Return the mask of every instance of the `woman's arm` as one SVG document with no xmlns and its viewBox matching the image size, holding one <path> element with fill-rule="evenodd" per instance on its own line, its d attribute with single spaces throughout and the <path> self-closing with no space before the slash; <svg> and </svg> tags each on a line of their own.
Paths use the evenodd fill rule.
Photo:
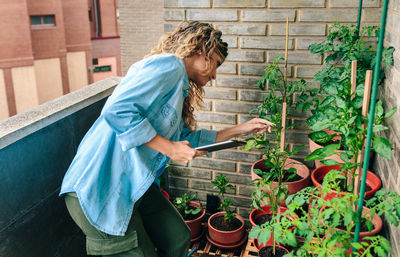
<svg viewBox="0 0 400 257">
<path fill-rule="evenodd" d="M 240 135 L 247 135 L 253 133 L 260 133 L 258 134 L 265 133 L 268 129 L 268 132 L 271 132 L 271 127 L 272 123 L 264 119 L 259 118 L 255 118 L 242 124 L 238 125 L 218 131 L 217 133 L 216 142 L 221 142 Z"/>
<path fill-rule="evenodd" d="M 177 142 L 171 141 L 157 134 L 154 138 L 145 144 L 147 146 L 167 156 L 171 159 L 182 163 L 186 163 L 192 160 L 197 156 L 206 154 L 206 152 L 197 150 L 191 147 L 188 141 L 179 141 Z"/>
</svg>

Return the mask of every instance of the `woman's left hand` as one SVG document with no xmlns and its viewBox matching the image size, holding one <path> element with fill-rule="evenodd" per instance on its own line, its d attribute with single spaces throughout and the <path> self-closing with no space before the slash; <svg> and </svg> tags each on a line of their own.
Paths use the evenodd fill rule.
<svg viewBox="0 0 400 257">
<path fill-rule="evenodd" d="M 246 122 L 242 124 L 238 125 L 238 129 L 240 129 L 241 135 L 246 135 L 254 133 L 261 134 L 266 132 L 267 130 L 270 134 L 271 130 L 271 126 L 274 124 L 269 121 L 261 118 L 253 118 L 253 119 Z"/>
<path fill-rule="evenodd" d="M 260 118 L 253 118 L 253 119 L 239 125 L 218 131 L 217 135 L 216 142 L 221 142 L 240 135 L 243 136 L 254 133 L 258 133 L 259 134 L 267 132 L 265 131 L 271 132 L 271 128 L 274 124 L 267 120 Z"/>
</svg>

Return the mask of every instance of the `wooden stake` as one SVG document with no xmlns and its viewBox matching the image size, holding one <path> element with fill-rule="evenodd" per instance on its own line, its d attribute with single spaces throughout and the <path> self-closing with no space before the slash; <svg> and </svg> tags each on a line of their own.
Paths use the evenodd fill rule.
<svg viewBox="0 0 400 257">
<path fill-rule="evenodd" d="M 368 70 L 366 73 L 365 86 L 364 91 L 364 95 L 362 109 L 362 116 L 367 118 L 370 101 L 371 88 L 372 76 L 372 70 Z M 358 195 L 359 197 L 359 191 L 361 179 L 362 173 L 361 175 L 362 167 L 358 166 L 355 173 L 356 178 L 355 179 L 353 193 Z M 363 148 L 357 159 L 357 163 L 361 163 L 362 162 L 364 158 L 364 154 L 365 140 L 364 141 Z M 365 123 L 362 124 L 363 128 L 367 127 Z"/>
<path fill-rule="evenodd" d="M 354 91 L 355 93 L 357 82 L 356 83 L 357 68 L 357 61 L 355 60 L 353 60 L 351 64 L 351 100 L 353 100 L 355 96 Z M 353 181 L 353 176 L 349 171 L 347 174 L 347 186 L 351 185 L 352 181 Z"/>
<path fill-rule="evenodd" d="M 355 96 L 354 93 L 356 89 L 357 81 L 356 83 L 357 69 L 357 62 L 355 59 L 353 62 L 352 60 L 351 69 L 351 98 L 352 100 Z"/>
<path fill-rule="evenodd" d="M 286 111 L 287 107 L 286 100 L 286 95 L 283 100 L 282 111 L 282 120 L 281 124 L 282 124 L 281 134 L 280 147 L 280 151 L 283 152 L 284 150 L 285 142 L 285 138 L 286 118 Z M 286 23 L 286 36 L 285 55 L 284 74 L 284 85 L 286 88 L 287 80 L 287 66 L 288 50 L 288 46 L 289 26 L 289 19 L 287 16 Z"/>
</svg>

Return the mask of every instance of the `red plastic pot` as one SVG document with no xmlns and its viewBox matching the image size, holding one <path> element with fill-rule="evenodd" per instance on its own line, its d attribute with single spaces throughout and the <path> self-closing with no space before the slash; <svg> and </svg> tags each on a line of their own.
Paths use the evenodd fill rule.
<svg viewBox="0 0 400 257">
<path fill-rule="evenodd" d="M 245 223 L 243 218 L 240 215 L 236 214 L 235 218 L 237 218 L 242 223 L 240 227 L 238 229 L 231 231 L 225 231 L 219 230 L 211 226 L 211 220 L 217 217 L 226 215 L 225 214 L 225 212 L 217 212 L 209 217 L 208 222 L 208 234 L 211 240 L 216 243 L 222 245 L 227 246 L 231 246 L 241 242 L 245 235 L 245 226 L 244 228 Z"/>
<path fill-rule="evenodd" d="M 166 190 L 160 189 L 161 193 L 169 200 L 170 200 L 170 196 L 169 196 L 168 192 L 164 191 Z"/>
<path fill-rule="evenodd" d="M 290 168 L 295 168 L 297 173 L 302 179 L 298 181 L 290 182 L 285 182 L 282 184 L 285 184 L 288 188 L 289 194 L 293 194 L 308 186 L 310 182 L 310 172 L 307 166 L 300 162 L 292 159 L 287 159 L 286 162 L 285 168 L 289 169 Z M 264 160 L 259 160 L 254 163 L 253 164 L 251 168 L 251 176 L 252 180 L 258 179 L 261 177 L 254 173 L 254 169 L 267 169 L 269 168 L 265 165 Z M 278 182 L 272 182 L 272 188 L 274 188 L 278 186 Z M 283 199 L 280 203 L 280 205 L 285 206 L 285 202 Z"/>
<path fill-rule="evenodd" d="M 260 250 L 265 247 L 269 247 L 273 246 L 273 245 L 272 241 L 271 243 L 267 242 L 264 246 L 264 244 L 259 244 L 257 239 L 254 239 L 254 246 L 258 249 L 258 253 L 260 253 Z M 289 253 L 289 250 L 282 245 L 280 244 L 275 246 L 283 249 L 287 252 L 285 253 Z M 259 254 L 258 256 L 260 256 Z"/>
<path fill-rule="evenodd" d="M 253 227 L 257 226 L 257 224 L 255 222 L 256 219 L 263 215 L 268 214 L 272 214 L 271 211 L 271 206 L 269 205 L 262 207 L 262 210 L 258 209 L 253 209 L 250 214 L 249 216 L 249 220 Z M 278 210 L 280 214 L 284 213 L 287 209 L 286 207 L 281 206 L 280 205 Z M 269 240 L 268 240 L 266 244 L 272 245 L 273 243 L 273 236 L 271 231 L 271 236 Z M 294 217 L 289 217 L 293 220 L 299 217 L 296 217 L 298 216 Z M 265 245 L 263 244 L 262 243 L 260 247 L 262 247 Z M 254 241 L 255 246 L 256 245 L 256 241 Z M 257 244 L 258 246 L 258 241 Z"/>
<path fill-rule="evenodd" d="M 200 216 L 193 220 L 185 220 L 185 222 L 188 226 L 189 227 L 191 232 L 191 236 L 192 242 L 195 241 L 201 237 L 202 233 L 202 227 L 201 222 L 203 218 L 205 215 L 205 209 L 201 207 L 201 206 L 199 203 L 191 201 L 190 204 L 190 205 L 200 209 L 202 210 Z"/>
<path fill-rule="evenodd" d="M 322 188 L 322 181 L 323 179 L 329 171 L 334 170 L 341 170 L 340 165 L 334 165 L 332 166 L 322 166 L 318 168 L 315 169 L 311 174 L 311 179 L 313 183 L 316 187 Z M 366 185 L 367 185 L 372 189 L 370 190 L 365 192 L 365 198 L 366 200 L 371 198 L 376 192 L 376 191 L 380 189 L 382 183 L 378 176 L 373 173 L 369 170 L 367 173 Z M 327 194 L 326 200 L 328 200 L 338 196 L 340 194 L 336 191 L 332 189 L 332 193 Z"/>
</svg>

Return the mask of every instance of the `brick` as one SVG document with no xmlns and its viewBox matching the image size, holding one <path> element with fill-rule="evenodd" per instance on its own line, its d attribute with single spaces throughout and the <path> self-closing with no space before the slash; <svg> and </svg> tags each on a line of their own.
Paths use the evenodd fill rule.
<svg viewBox="0 0 400 257">
<path fill-rule="evenodd" d="M 250 120 L 254 118 L 255 118 L 255 116 L 245 115 L 241 114 L 240 116 L 239 114 L 239 124 L 241 124 Z M 259 92 L 261 92 L 260 90 Z"/>
<path fill-rule="evenodd" d="M 237 206 L 250 207 L 252 203 L 252 200 L 250 198 L 236 197 L 228 197 L 231 198 L 233 206 Z"/>
<path fill-rule="evenodd" d="M 293 10 L 243 10 L 242 13 L 242 21 L 252 21 L 271 22 L 275 22 L 286 21 L 286 17 L 289 17 L 289 21 L 294 21 L 295 17 L 295 11 Z"/>
<path fill-rule="evenodd" d="M 228 124 L 232 124 L 232 125 L 236 124 L 236 115 L 220 114 L 209 112 L 200 112 L 196 113 L 196 120 L 200 122 L 215 122 Z"/>
<path fill-rule="evenodd" d="M 240 95 L 239 100 L 242 101 L 261 102 L 259 103 L 263 102 L 264 99 L 267 93 L 260 90 L 256 91 L 242 90 L 241 92 L 240 90 Z"/>
<path fill-rule="evenodd" d="M 190 8 L 209 8 L 211 7 L 210 0 L 164 0 L 164 7 L 171 7 Z"/>
<path fill-rule="evenodd" d="M 236 65 L 235 63 L 225 62 L 217 69 L 217 74 L 236 74 L 237 72 Z M 229 54 L 228 55 L 229 57 Z"/>
<path fill-rule="evenodd" d="M 191 183 L 192 183 L 191 186 L 192 189 L 200 190 L 204 190 L 209 192 L 213 192 L 216 193 L 217 191 L 217 190 L 213 188 L 213 183 L 212 185 L 211 181 L 204 181 L 192 180 Z"/>
<path fill-rule="evenodd" d="M 293 121 L 288 124 L 294 124 L 294 128 L 292 129 L 299 130 L 305 130 L 309 129 L 309 125 L 307 124 L 305 120 L 295 119 L 293 120 L 291 120 Z"/>
<path fill-rule="evenodd" d="M 230 61 L 247 62 L 264 62 L 265 60 L 265 56 L 264 51 L 254 51 L 236 50 L 230 50 L 228 55 L 226 61 Z"/>
<path fill-rule="evenodd" d="M 359 0 L 330 0 L 330 7 L 336 8 L 339 7 L 359 7 Z M 363 4 L 362 2 L 363 8 L 368 7 L 379 7 L 379 0 L 363 0 Z"/>
<path fill-rule="evenodd" d="M 165 33 L 173 31 L 178 25 L 180 23 L 164 23 L 164 31 Z"/>
<path fill-rule="evenodd" d="M 223 34 L 236 35 L 258 35 L 263 36 L 261 35 L 266 35 L 267 27 L 267 25 L 263 24 L 219 24 L 221 25 L 216 25 L 216 28 L 220 30 Z"/>
<path fill-rule="evenodd" d="M 288 142 L 304 144 L 308 143 L 308 134 L 306 133 L 298 133 L 292 130 L 287 130 L 286 133 L 286 142 Z"/>
<path fill-rule="evenodd" d="M 251 197 L 251 196 L 254 191 L 254 186 L 239 186 L 239 195 L 247 196 Z"/>
<path fill-rule="evenodd" d="M 236 7 L 265 7 L 266 3 L 265 4 L 266 0 L 214 0 L 213 3 L 213 7 L 225 7 L 229 8 Z"/>
<path fill-rule="evenodd" d="M 214 153 L 214 157 L 218 159 L 231 160 L 236 161 L 251 162 L 251 163 L 256 161 L 256 160 L 260 159 L 260 155 L 258 154 L 247 152 L 238 152 L 223 150 L 225 151 L 218 151 Z"/>
<path fill-rule="evenodd" d="M 361 18 L 361 22 L 369 23 L 370 22 L 377 22 L 377 23 L 381 21 L 381 13 L 382 13 L 381 9 L 363 9 Z"/>
<path fill-rule="evenodd" d="M 191 168 L 181 167 L 170 166 L 168 169 L 169 174 L 174 176 L 187 177 L 200 178 L 207 179 L 211 179 L 211 171 L 207 170 L 195 169 Z"/>
<path fill-rule="evenodd" d="M 314 55 L 308 52 L 294 52 L 290 51 L 288 54 L 287 64 L 322 64 L 322 57 Z M 284 56 L 284 52 L 269 52 L 267 55 L 267 61 L 269 62 L 273 62 L 278 55 L 280 56 Z M 283 63 L 282 59 L 279 63 Z"/>
<path fill-rule="evenodd" d="M 235 162 L 223 161 L 207 158 L 197 158 L 192 161 L 191 162 L 191 166 L 195 167 L 211 169 L 220 170 L 230 171 L 234 172 L 236 169 L 236 164 Z"/>
<path fill-rule="evenodd" d="M 315 43 L 319 43 L 326 39 L 323 38 L 296 38 L 295 46 L 296 50 L 308 50 L 310 45 Z"/>
<path fill-rule="evenodd" d="M 209 101 L 205 99 L 203 105 L 203 109 L 202 107 L 201 111 L 211 111 L 212 107 L 212 101 Z"/>
<path fill-rule="evenodd" d="M 316 73 L 321 70 L 321 67 L 319 66 L 297 66 L 296 69 L 296 77 L 299 78 L 313 78 Z"/>
<path fill-rule="evenodd" d="M 241 88 L 258 88 L 257 83 L 257 79 L 259 78 L 248 78 L 230 77 L 220 77 L 216 79 L 216 86 L 222 87 Z"/>
<path fill-rule="evenodd" d="M 325 34 L 326 28 L 325 24 L 289 24 L 289 37 L 292 36 L 308 36 L 306 35 L 315 36 L 324 36 Z M 286 35 L 286 24 L 271 24 L 270 33 L 272 35 Z"/>
<path fill-rule="evenodd" d="M 238 19 L 238 15 L 236 10 L 188 10 L 187 13 L 188 20 L 207 21 L 237 21 Z"/>
<path fill-rule="evenodd" d="M 242 113 L 249 113 L 250 110 L 257 108 L 258 105 L 257 104 L 253 104 L 236 102 L 216 102 L 215 105 L 215 111 L 220 112 Z"/>
<path fill-rule="evenodd" d="M 276 38 L 264 37 L 261 37 L 257 38 L 242 38 L 241 41 L 241 47 L 243 48 L 264 49 L 285 49 L 285 45 L 286 43 L 285 38 Z M 288 42 L 288 48 L 291 49 L 293 48 L 293 39 L 289 39 Z"/>
<path fill-rule="evenodd" d="M 179 11 L 173 10 L 175 11 L 170 10 L 166 10 L 165 12 L 164 10 L 164 20 L 174 20 L 183 21 L 185 18 L 185 14 L 184 10 L 177 10 Z"/>
<path fill-rule="evenodd" d="M 250 174 L 251 172 L 251 168 L 252 164 L 247 164 L 241 163 L 239 166 L 239 173 L 246 174 Z"/>
<path fill-rule="evenodd" d="M 205 98 L 219 99 L 232 100 L 236 100 L 236 90 L 220 89 L 215 88 L 211 87 L 206 87 L 205 90 Z"/>
<path fill-rule="evenodd" d="M 237 37 L 235 37 L 223 35 L 222 37 L 223 41 L 227 43 L 228 44 L 228 48 L 237 48 L 238 44 L 237 44 L 238 42 Z M 228 54 L 229 56 L 229 52 L 228 50 Z"/>
<path fill-rule="evenodd" d="M 308 7 L 306 8 L 315 7 L 325 7 L 325 0 L 301 0 L 303 1 L 295 0 L 271 0 L 269 6 L 271 8 L 297 8 Z"/>
<path fill-rule="evenodd" d="M 325 10 L 320 10 L 317 12 L 314 10 L 301 10 L 299 11 L 300 15 L 299 14 L 300 21 L 305 22 L 303 21 L 310 22 L 333 22 L 337 21 L 346 22 L 356 22 L 357 18 L 357 12 L 353 9 L 339 9 L 335 10 L 327 9 L 323 9 Z"/>
<path fill-rule="evenodd" d="M 245 64 L 241 64 L 240 67 L 240 74 L 243 75 L 256 75 L 261 76 L 265 74 L 265 67 L 266 69 L 267 65 L 261 65 Z M 287 70 L 287 76 L 290 77 L 292 76 L 292 67 L 289 66 Z M 281 67 L 282 73 L 283 71 L 283 67 Z"/>
<path fill-rule="evenodd" d="M 168 180 L 169 184 L 169 186 L 174 187 L 182 187 L 187 188 L 188 186 L 188 179 L 179 177 L 172 177 L 170 176 Z"/>
<path fill-rule="evenodd" d="M 252 227 L 251 226 L 250 222 L 248 220 L 249 214 L 250 216 L 251 209 L 249 208 L 239 208 L 238 213 L 241 216 L 245 219 L 245 226 L 248 228 Z"/>
<path fill-rule="evenodd" d="M 256 75 L 261 76 L 265 74 L 265 70 L 266 66 L 265 64 L 263 65 L 244 64 L 241 64 L 240 67 L 240 74 L 243 75 Z"/>
<path fill-rule="evenodd" d="M 251 181 L 251 177 L 247 175 L 240 174 L 234 173 L 236 174 L 231 173 L 227 173 L 217 172 L 216 175 L 217 176 L 222 174 L 225 175 L 230 182 L 230 183 L 239 184 L 246 184 L 246 185 Z"/>
</svg>

